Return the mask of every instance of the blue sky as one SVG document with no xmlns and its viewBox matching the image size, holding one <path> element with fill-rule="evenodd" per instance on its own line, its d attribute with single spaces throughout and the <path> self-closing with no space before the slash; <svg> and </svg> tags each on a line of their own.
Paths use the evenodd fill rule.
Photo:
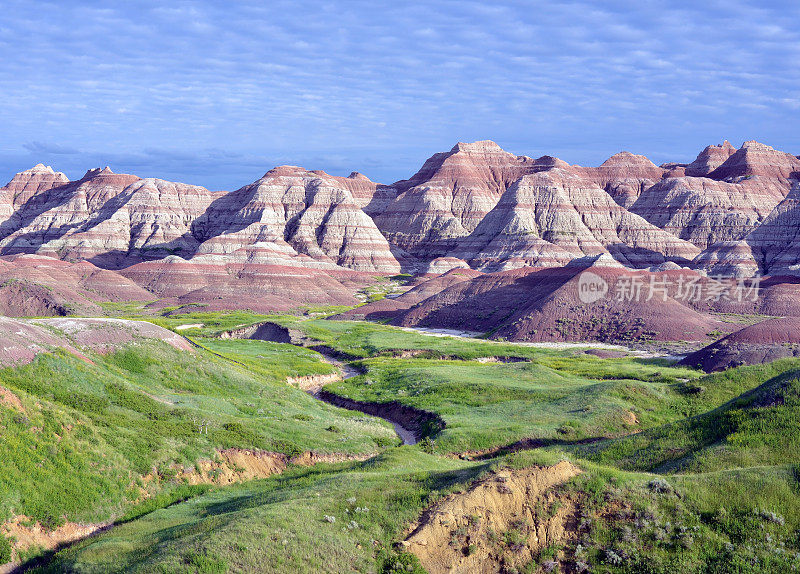
<svg viewBox="0 0 800 574">
<path fill-rule="evenodd" d="M 535 157 L 550 153 L 572 163 L 595 165 L 621 149 L 647 155 L 656 162 L 689 161 L 706 144 L 755 139 L 796 154 L 800 153 L 800 2 L 665 2 L 641 0 L 630 2 L 390 1 L 144 2 L 47 2 L 3 0 L 0 21 L 0 180 L 41 161 L 76 178 L 90 167 L 108 164 L 114 169 L 230 190 L 251 182 L 275 164 L 291 163 L 344 175 L 355 169 L 386 183 L 411 175 L 431 153 L 449 149 L 456 142 L 491 138 L 510 151 Z"/>
</svg>

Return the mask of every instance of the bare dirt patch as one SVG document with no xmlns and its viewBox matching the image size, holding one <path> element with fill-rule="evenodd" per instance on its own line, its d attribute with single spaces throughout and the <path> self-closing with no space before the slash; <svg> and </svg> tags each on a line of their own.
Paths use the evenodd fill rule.
<svg viewBox="0 0 800 574">
<path fill-rule="evenodd" d="M 577 531 L 578 503 L 565 495 L 557 493 L 554 487 L 560 486 L 582 471 L 565 460 L 551 467 L 537 467 L 521 470 L 501 470 L 478 482 L 465 493 L 451 495 L 425 512 L 402 544 L 419 559 L 430 574 L 459 573 L 492 573 L 520 567 L 532 561 L 540 550 L 555 543 L 574 537 Z"/>
<path fill-rule="evenodd" d="M 23 406 L 19 398 L 9 390 L 1 386 L 0 387 L 0 403 L 9 407 L 17 411 L 22 414 L 26 414 L 26 411 Z"/>
<path fill-rule="evenodd" d="M 281 473 L 291 464 L 302 466 L 312 466 L 318 463 L 328 463 L 354 460 L 363 461 L 374 455 L 368 454 L 356 456 L 338 453 L 326 454 L 306 452 L 291 458 L 282 453 L 252 449 L 231 448 L 217 451 L 213 459 L 200 460 L 192 467 L 173 466 L 176 473 L 176 479 L 191 484 L 227 485 L 267 477 Z M 152 473 L 142 478 L 145 485 L 156 478 Z"/>
<path fill-rule="evenodd" d="M 0 526 L 0 533 L 7 538 L 15 540 L 14 547 L 14 556 L 11 562 L 0 566 L 0 574 L 10 573 L 19 565 L 18 560 L 19 553 L 35 547 L 45 550 L 53 550 L 61 546 L 83 539 L 107 528 L 112 524 L 110 522 L 87 524 L 83 524 L 68 522 L 53 530 L 48 530 L 39 523 L 32 521 L 28 516 L 18 515 L 11 520 Z"/>
<path fill-rule="evenodd" d="M 310 394 L 315 395 L 319 393 L 325 385 L 341 381 L 343 376 L 338 373 L 331 373 L 331 374 L 290 377 L 287 378 L 287 383 L 292 386 L 296 387 Z"/>
</svg>

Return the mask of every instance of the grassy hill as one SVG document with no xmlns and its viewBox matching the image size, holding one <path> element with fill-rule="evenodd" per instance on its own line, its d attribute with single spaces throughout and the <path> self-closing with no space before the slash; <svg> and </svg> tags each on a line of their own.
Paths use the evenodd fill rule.
<svg viewBox="0 0 800 574">
<path fill-rule="evenodd" d="M 177 332 L 191 335 L 200 348 L 187 353 L 156 342 L 133 344 L 108 355 L 90 354 L 91 364 L 64 353 L 42 354 L 30 365 L 0 370 L 0 385 L 20 401 L 0 400 L 0 522 L 22 514 L 50 529 L 65 521 L 118 521 L 112 529 L 52 554 L 45 553 L 35 569 L 50 572 L 421 572 L 421 565 L 403 543 L 410 525 L 442 501 L 466 496 L 485 477 L 571 461 L 582 473 L 547 492 L 543 505 L 532 503 L 528 520 L 505 525 L 491 512 L 468 518 L 468 527 L 453 525 L 445 546 L 463 553 L 484 552 L 505 572 L 785 572 L 800 568 L 800 474 L 797 464 L 800 393 L 800 362 L 790 360 L 707 375 L 658 360 L 633 357 L 601 358 L 577 349 L 545 349 L 505 343 L 428 336 L 387 326 L 294 317 L 271 317 L 348 356 L 363 374 L 325 386 L 328 391 L 362 401 L 395 401 L 439 414 L 447 425 L 418 446 L 402 446 L 387 423 L 360 413 L 333 408 L 286 384 L 287 377 L 325 375 L 333 371 L 313 350 L 269 342 L 216 338 L 220 332 L 266 319 L 255 314 L 199 314 L 156 318 L 162 326 L 202 325 Z M 370 459 L 281 468 L 282 473 L 229 485 L 196 484 L 203 460 L 216 460 L 225 449 L 269 451 L 288 458 L 307 451 Z M 525 541 L 560 509 L 571 509 L 559 538 L 538 548 L 527 563 L 517 561 Z M 0 559 L 9 541 L 0 536 Z"/>
</svg>

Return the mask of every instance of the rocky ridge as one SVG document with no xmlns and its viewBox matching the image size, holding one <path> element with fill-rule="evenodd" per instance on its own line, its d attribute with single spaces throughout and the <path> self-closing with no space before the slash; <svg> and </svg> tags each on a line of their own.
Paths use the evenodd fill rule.
<svg viewBox="0 0 800 574">
<path fill-rule="evenodd" d="M 275 167 L 256 181 L 233 192 L 212 192 L 202 187 L 113 172 L 108 168 L 90 170 L 76 182 L 42 164 L 18 174 L 0 190 L 0 257 L 34 254 L 70 262 L 88 261 L 104 269 L 117 271 L 155 295 L 176 304 L 231 305 L 237 293 L 248 292 L 247 303 L 260 309 L 283 309 L 316 303 L 353 304 L 353 294 L 376 274 L 441 274 L 460 267 L 491 272 L 522 268 L 560 267 L 587 256 L 606 255 L 632 269 L 689 267 L 703 273 L 800 275 L 800 251 L 796 213 L 800 159 L 754 141 L 735 149 L 729 142 L 705 148 L 691 164 L 654 164 L 644 156 L 622 151 L 596 167 L 576 166 L 549 155 L 534 159 L 509 153 L 491 141 L 457 144 L 448 152 L 434 154 L 413 177 L 386 186 L 355 171 L 345 178 L 294 166 Z"/>
</svg>

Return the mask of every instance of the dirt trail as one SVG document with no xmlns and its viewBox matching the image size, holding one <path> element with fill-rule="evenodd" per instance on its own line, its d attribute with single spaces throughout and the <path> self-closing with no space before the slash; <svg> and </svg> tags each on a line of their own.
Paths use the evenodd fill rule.
<svg viewBox="0 0 800 574">
<path fill-rule="evenodd" d="M 425 512 L 403 543 L 407 550 L 417 556 L 430 574 L 478 573 L 492 573 L 517 569 L 531 562 L 541 549 L 574 536 L 577 528 L 578 502 L 566 495 L 555 491 L 554 487 L 563 484 L 582 471 L 565 460 L 551 467 L 538 467 L 520 470 L 501 470 L 478 482 L 464 494 L 452 494 Z"/>
</svg>

